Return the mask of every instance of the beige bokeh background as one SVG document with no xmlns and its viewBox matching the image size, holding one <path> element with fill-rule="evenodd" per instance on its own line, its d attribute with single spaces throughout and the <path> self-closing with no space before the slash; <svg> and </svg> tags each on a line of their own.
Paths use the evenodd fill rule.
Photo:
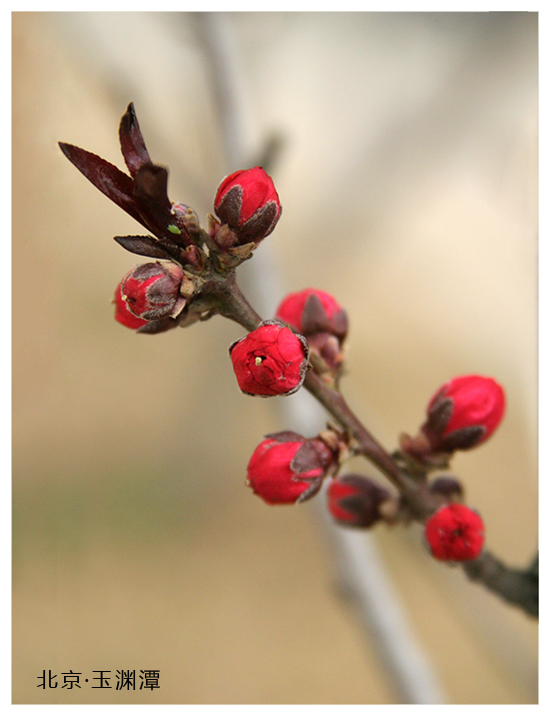
<svg viewBox="0 0 550 716">
<path fill-rule="evenodd" d="M 310 507 L 270 509 L 243 486 L 246 461 L 264 433 L 286 428 L 273 401 L 251 400 L 238 392 L 225 349 L 243 331 L 220 319 L 155 337 L 136 335 L 114 322 L 109 301 L 118 280 L 139 260 L 116 245 L 111 236 L 138 232 L 137 225 L 78 174 L 57 149 L 57 140 L 78 144 L 123 167 L 117 136 L 118 119 L 133 100 L 152 159 L 170 167 L 170 197 L 191 204 L 204 218 L 225 168 L 217 114 L 199 35 L 200 18 L 192 14 L 14 13 L 13 18 L 13 702 L 22 703 L 394 703 L 397 698 L 372 641 L 364 639 L 352 613 L 335 591 L 332 565 Z M 486 446 L 457 457 L 452 468 L 466 482 L 468 502 L 484 515 L 489 548 L 512 565 L 525 565 L 537 546 L 537 16 L 529 13 L 424 14 L 242 13 L 229 17 L 240 76 L 246 141 L 253 152 L 274 132 L 284 141 L 273 174 L 285 211 L 266 248 L 267 284 L 276 276 L 281 289 L 267 295 L 273 312 L 284 292 L 314 286 L 332 292 L 349 311 L 351 327 L 345 394 L 386 446 L 394 448 L 399 431 L 415 431 L 431 393 L 448 378 L 465 373 L 492 375 L 507 388 L 507 419 Z M 537 624 L 426 554 L 417 529 L 379 529 L 373 533 L 417 639 L 426 651 L 450 703 L 532 703 L 537 701 Z M 91 689 L 94 670 L 160 669 L 160 690 L 153 692 Z M 72 669 L 91 681 L 78 690 L 36 688 L 42 669 L 59 675 Z M 241 270 L 243 286 L 252 285 L 253 261 Z"/>
</svg>

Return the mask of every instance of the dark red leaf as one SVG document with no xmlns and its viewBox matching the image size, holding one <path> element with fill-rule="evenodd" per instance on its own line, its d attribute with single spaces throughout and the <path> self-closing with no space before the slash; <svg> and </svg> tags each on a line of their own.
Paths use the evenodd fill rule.
<svg viewBox="0 0 550 716">
<path fill-rule="evenodd" d="M 124 159 L 132 177 L 134 177 L 140 168 L 145 164 L 151 164 L 151 160 L 145 145 L 134 108 L 133 103 L 130 103 L 125 114 L 122 117 L 119 128 L 119 136 L 121 148 Z"/>
<path fill-rule="evenodd" d="M 141 167 L 136 174 L 135 179 L 134 198 L 143 216 L 148 221 L 150 230 L 158 236 L 165 237 L 168 232 L 168 225 L 174 222 L 171 212 L 171 204 L 167 194 L 168 171 L 163 167 L 152 164 L 148 164 Z"/>
<path fill-rule="evenodd" d="M 135 254 L 152 258 L 165 259 L 171 259 L 175 258 L 174 254 L 171 254 L 160 242 L 149 236 L 115 236 L 114 240 L 127 250 Z M 181 249 L 174 244 L 173 248 L 175 252 L 181 253 Z"/>
<path fill-rule="evenodd" d="M 94 154 L 73 145 L 60 142 L 59 146 L 65 155 L 83 174 L 98 189 L 140 223 L 149 228 L 141 217 L 133 195 L 134 181 L 116 167 L 100 157 Z"/>
<path fill-rule="evenodd" d="M 147 164 L 140 168 L 135 177 L 135 195 L 148 201 L 152 201 L 164 210 L 170 213 L 171 205 L 167 195 L 167 188 L 168 172 L 166 168 L 152 164 Z"/>
</svg>

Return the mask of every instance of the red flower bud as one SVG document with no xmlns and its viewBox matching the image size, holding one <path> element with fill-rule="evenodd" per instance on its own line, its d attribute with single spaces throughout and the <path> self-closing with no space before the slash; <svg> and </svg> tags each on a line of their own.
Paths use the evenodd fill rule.
<svg viewBox="0 0 550 716">
<path fill-rule="evenodd" d="M 505 409 L 505 395 L 503 389 L 494 379 L 473 375 L 456 377 L 442 386 L 432 398 L 427 408 L 428 421 L 421 428 L 433 452 L 451 452 L 457 449 L 470 449 L 487 440 L 494 432 L 502 420 Z"/>
<path fill-rule="evenodd" d="M 280 201 L 271 178 L 260 166 L 251 169 L 238 171 L 225 178 L 218 188 L 214 203 L 214 210 L 223 223 L 228 224 L 233 231 L 238 235 L 240 243 L 254 242 L 258 243 L 273 231 L 281 213 Z"/>
<path fill-rule="evenodd" d="M 429 518 L 425 525 L 425 537 L 432 554 L 436 559 L 459 562 L 475 559 L 481 552 L 484 542 L 484 524 L 478 513 L 461 504 L 451 504 L 442 507 Z"/>
<path fill-rule="evenodd" d="M 348 324 L 346 312 L 329 293 L 316 289 L 308 288 L 298 292 L 290 294 L 283 299 L 276 312 L 276 318 L 290 325 L 300 333 L 306 336 L 317 333 L 329 333 L 334 335 L 342 341 L 347 334 Z"/>
<path fill-rule="evenodd" d="M 243 392 L 250 395 L 259 395 L 265 397 L 279 395 L 288 395 L 297 391 L 302 385 L 308 365 L 309 351 L 306 339 L 295 334 L 288 328 L 275 321 L 265 321 L 259 327 L 231 345 L 229 351 L 238 384 Z"/>
<path fill-rule="evenodd" d="M 150 321 L 177 315 L 185 305 L 185 300 L 180 294 L 180 288 L 184 274 L 180 267 L 172 263 L 165 265 L 156 262 L 141 265 L 136 267 L 125 276 L 120 285 L 120 297 L 124 301 L 129 312 L 138 318 Z"/>
<path fill-rule="evenodd" d="M 299 503 L 311 498 L 318 492 L 329 469 L 335 462 L 335 455 L 320 438 L 307 439 L 300 435 L 289 431 L 269 435 L 256 448 L 249 462 L 247 472 L 247 485 L 268 504 L 290 504 Z"/>
<path fill-rule="evenodd" d="M 344 359 L 341 345 L 347 333 L 348 327 L 347 314 L 330 294 L 316 289 L 309 288 L 302 291 L 288 295 L 280 304 L 276 313 L 276 318 L 292 327 L 307 338 L 310 349 L 322 358 L 330 369 L 338 370 Z"/>
<path fill-rule="evenodd" d="M 328 503 L 328 508 L 335 520 L 344 526 L 366 528 L 370 527 L 381 518 L 379 508 L 381 503 L 389 499 L 391 495 L 389 491 L 383 488 L 371 479 L 355 474 L 350 474 L 341 478 L 333 480 L 329 486 L 327 493 Z"/>
<path fill-rule="evenodd" d="M 116 320 L 123 325 L 131 329 L 137 329 L 147 324 L 147 321 L 136 317 L 135 315 L 130 312 L 126 301 L 123 297 L 121 291 L 122 281 L 118 286 L 115 292 L 115 320 Z"/>
</svg>

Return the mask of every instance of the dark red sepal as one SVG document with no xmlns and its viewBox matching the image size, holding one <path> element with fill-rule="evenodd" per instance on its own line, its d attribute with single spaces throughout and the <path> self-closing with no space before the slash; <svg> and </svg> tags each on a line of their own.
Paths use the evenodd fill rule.
<svg viewBox="0 0 550 716">
<path fill-rule="evenodd" d="M 136 330 L 136 333 L 151 334 L 155 334 L 162 333 L 177 327 L 179 324 L 179 320 L 170 317 L 166 317 L 161 319 L 150 321 Z"/>
</svg>

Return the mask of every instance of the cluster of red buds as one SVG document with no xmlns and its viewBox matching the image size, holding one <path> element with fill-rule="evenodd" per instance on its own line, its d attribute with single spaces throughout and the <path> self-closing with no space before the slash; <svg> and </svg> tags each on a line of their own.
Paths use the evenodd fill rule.
<svg viewBox="0 0 550 716">
<path fill-rule="evenodd" d="M 470 375 L 455 378 L 440 388 L 428 403 L 426 422 L 422 425 L 418 438 L 401 435 L 401 451 L 395 456 L 417 469 L 422 464 L 421 479 L 425 480 L 429 470 L 446 464 L 454 450 L 468 450 L 485 441 L 497 428 L 504 416 L 505 400 L 502 387 L 491 378 Z M 484 524 L 479 514 L 462 503 L 464 492 L 460 481 L 451 476 L 439 476 L 426 484 L 435 501 L 438 509 L 425 521 L 425 538 L 431 553 L 436 559 L 452 562 L 473 560 L 480 555 L 484 544 Z M 347 475 L 332 482 L 327 492 L 329 510 L 336 521 L 343 526 L 367 528 L 381 520 L 391 524 L 409 519 L 408 506 L 401 495 L 393 495 L 374 480 L 358 475 Z"/>
<path fill-rule="evenodd" d="M 219 276 L 226 277 L 243 261 L 249 258 L 262 239 L 272 232 L 281 214 L 281 205 L 272 180 L 262 168 L 258 167 L 234 173 L 223 180 L 215 196 L 214 209 L 219 218 L 208 215 L 208 230 L 203 229 L 195 212 L 187 205 L 170 201 L 167 194 L 168 170 L 152 162 L 144 141 L 134 109 L 131 103 L 120 122 L 119 135 L 121 150 L 129 175 L 95 154 L 70 144 L 60 143 L 62 152 L 96 187 L 143 226 L 150 233 L 146 235 L 116 236 L 115 240 L 129 252 L 157 260 L 137 267 L 123 278 L 115 293 L 115 319 L 123 325 L 141 333 L 159 333 L 178 326 L 187 326 L 217 312 L 219 301 Z"/>
<path fill-rule="evenodd" d="M 401 435 L 399 451 L 380 460 L 372 450 L 379 450 L 374 441 L 360 442 L 365 430 L 346 407 L 338 387 L 345 359 L 344 344 L 348 331 L 348 315 L 332 295 L 312 287 L 289 295 L 279 304 L 274 319 L 262 321 L 237 288 L 235 270 L 274 229 L 281 215 L 281 205 L 271 177 L 260 167 L 235 172 L 222 181 L 213 200 L 216 216 L 208 215 L 208 229 L 203 229 L 195 212 L 185 204 L 170 202 L 167 193 L 168 170 L 151 162 L 131 103 L 119 124 L 120 145 L 129 175 L 101 158 L 74 145 L 59 143 L 64 154 L 95 186 L 149 231 L 147 235 L 118 236 L 114 239 L 128 251 L 154 260 L 132 269 L 122 280 L 115 291 L 115 318 L 121 324 L 140 333 L 157 333 L 206 319 L 218 313 L 238 322 L 249 331 L 230 346 L 229 352 L 238 385 L 245 394 L 266 397 L 291 395 L 305 383 L 341 424 L 342 430 L 331 427 L 309 439 L 288 430 L 267 436 L 252 453 L 247 472 L 247 485 L 268 504 L 298 504 L 315 496 L 328 477 L 328 509 L 338 525 L 366 529 L 381 521 L 392 524 L 420 518 L 425 524 L 425 539 L 434 558 L 454 562 L 476 559 L 484 545 L 484 528 L 480 515 L 462 504 L 463 488 L 456 478 L 443 474 L 430 481 L 427 477 L 432 470 L 446 468 L 454 451 L 474 448 L 489 438 L 501 422 L 505 408 L 504 390 L 494 379 L 472 375 L 460 376 L 444 384 L 428 403 L 426 420 L 415 437 Z M 337 475 L 348 457 L 359 454 L 368 458 L 393 478 L 394 493 L 371 478 L 357 474 Z M 420 510 L 411 497 L 411 484 L 425 489 L 429 506 Z"/>
</svg>

